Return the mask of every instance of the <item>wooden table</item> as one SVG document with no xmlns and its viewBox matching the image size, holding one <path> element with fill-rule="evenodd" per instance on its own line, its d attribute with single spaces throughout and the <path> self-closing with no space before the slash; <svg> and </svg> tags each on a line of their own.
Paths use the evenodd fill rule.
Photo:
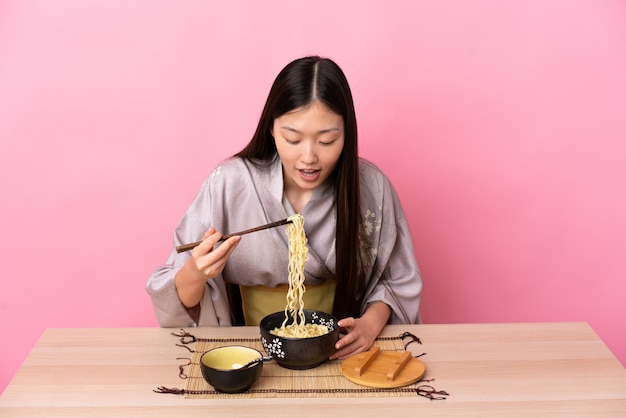
<svg viewBox="0 0 626 418">
<path fill-rule="evenodd" d="M 427 368 L 426 377 L 435 377 L 434 387 L 450 394 L 447 399 L 432 401 L 421 396 L 398 398 L 320 398 L 188 399 L 180 395 L 154 393 L 157 386 L 185 387 L 178 375 L 180 348 L 175 345 L 178 341 L 171 333 L 179 330 L 152 328 L 92 329 L 47 329 L 0 398 L 0 417 L 163 417 L 167 416 L 188 417 L 233 416 L 244 417 L 281 416 L 436 417 L 520 417 L 626 417 L 626 370 L 586 323 L 522 323 L 518 324 L 482 324 L 387 326 L 384 335 L 398 335 L 407 330 L 421 338 L 423 345 L 411 344 L 415 350 L 428 353 L 422 359 Z M 187 329 L 199 337 L 258 337 L 258 329 L 246 327 Z"/>
</svg>

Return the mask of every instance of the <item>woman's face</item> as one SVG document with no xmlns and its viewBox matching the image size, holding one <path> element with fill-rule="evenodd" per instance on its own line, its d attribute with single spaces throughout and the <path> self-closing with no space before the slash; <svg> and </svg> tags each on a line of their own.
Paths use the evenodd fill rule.
<svg viewBox="0 0 626 418">
<path fill-rule="evenodd" d="M 344 144 L 344 124 L 343 117 L 333 112 L 319 101 L 315 101 L 310 105 L 292 111 L 282 115 L 274 120 L 272 131 L 277 151 L 283 166 L 284 188 L 288 196 L 295 194 L 310 197 L 314 189 L 324 182 L 332 173 L 341 155 Z"/>
</svg>

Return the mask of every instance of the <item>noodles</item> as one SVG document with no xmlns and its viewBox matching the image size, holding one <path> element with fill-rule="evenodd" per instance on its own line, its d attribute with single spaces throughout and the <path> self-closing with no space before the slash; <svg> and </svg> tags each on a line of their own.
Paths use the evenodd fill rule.
<svg viewBox="0 0 626 418">
<path fill-rule="evenodd" d="M 303 296 L 306 290 L 304 283 L 305 278 L 304 273 L 304 268 L 308 254 L 307 240 L 304 229 L 304 217 L 300 214 L 296 214 L 288 218 L 291 222 L 287 227 L 287 231 L 289 247 L 289 261 L 288 266 L 289 288 L 287 295 L 287 304 L 285 310 L 285 319 L 281 327 L 271 331 L 272 334 L 285 337 L 307 338 L 325 334 L 329 332 L 328 328 L 324 325 L 310 324 L 305 324 L 304 305 Z M 286 325 L 290 318 L 293 320 L 292 324 Z"/>
<path fill-rule="evenodd" d="M 271 334 L 283 337 L 294 338 L 309 338 L 317 336 L 326 334 L 329 332 L 328 327 L 324 325 L 314 324 L 303 324 L 299 325 L 291 324 L 286 326 L 284 325 L 271 331 Z"/>
<path fill-rule="evenodd" d="M 303 295 L 306 289 L 304 283 L 305 279 L 304 268 L 308 255 L 307 240 L 304 229 L 304 219 L 302 215 L 298 214 L 290 217 L 291 223 L 287 227 L 287 231 L 289 247 L 288 278 L 289 276 L 289 290 L 287 296 L 287 304 L 285 310 L 286 317 L 283 326 L 284 328 L 290 313 L 294 321 L 295 326 L 305 323 Z"/>
</svg>

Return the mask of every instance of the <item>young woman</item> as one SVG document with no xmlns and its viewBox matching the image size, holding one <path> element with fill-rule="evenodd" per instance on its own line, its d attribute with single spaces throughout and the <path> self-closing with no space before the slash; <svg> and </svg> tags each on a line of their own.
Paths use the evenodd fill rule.
<svg viewBox="0 0 626 418">
<path fill-rule="evenodd" d="M 288 286 L 288 241 L 284 226 L 230 238 L 219 244 L 222 233 L 238 231 L 280 220 L 297 213 L 303 214 L 309 250 L 305 271 L 305 308 L 333 312 L 345 335 L 337 342 L 337 352 L 330 358 L 342 358 L 368 349 L 386 323 L 418 323 L 422 283 L 406 219 L 393 186 L 380 170 L 358 156 L 356 118 L 350 87 L 342 70 L 330 59 L 311 56 L 292 61 L 279 73 L 272 86 L 255 133 L 248 145 L 236 155 L 222 162 L 209 176 L 176 229 L 174 239 L 175 246 L 203 239 L 192 251 L 178 254 L 174 249 L 165 263 L 150 276 L 147 286 L 158 319 L 162 327 L 254 325 L 265 315 L 285 309 Z"/>
</svg>

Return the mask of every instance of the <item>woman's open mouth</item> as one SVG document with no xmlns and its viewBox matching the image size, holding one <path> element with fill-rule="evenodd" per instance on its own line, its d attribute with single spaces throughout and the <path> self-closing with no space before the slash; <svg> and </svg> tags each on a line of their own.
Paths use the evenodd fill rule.
<svg viewBox="0 0 626 418">
<path fill-rule="evenodd" d="M 315 181 L 319 178 L 321 171 L 322 170 L 301 169 L 298 170 L 298 171 L 302 179 L 309 182 L 314 181 Z"/>
</svg>

